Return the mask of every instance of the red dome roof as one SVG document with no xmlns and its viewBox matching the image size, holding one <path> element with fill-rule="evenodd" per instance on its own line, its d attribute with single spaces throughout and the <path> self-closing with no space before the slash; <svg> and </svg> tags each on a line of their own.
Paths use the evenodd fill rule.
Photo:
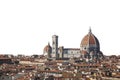
<svg viewBox="0 0 120 80">
<path fill-rule="evenodd" d="M 94 35 L 92 34 L 87 34 L 82 40 L 81 45 L 85 45 L 92 44 L 96 44 L 96 39 Z"/>
<path fill-rule="evenodd" d="M 88 34 L 83 38 L 81 42 L 81 46 L 84 45 L 98 45 L 99 47 L 99 42 L 97 38 L 92 34 L 91 29 Z"/>
<path fill-rule="evenodd" d="M 92 50 L 93 51 L 99 52 L 100 48 L 98 39 L 93 35 L 95 34 L 92 34 L 91 29 L 90 29 L 88 34 L 83 38 L 80 45 L 80 49 L 84 51 L 87 51 L 89 54 Z M 83 51 L 83 53 L 84 53 L 84 52 Z"/>
<path fill-rule="evenodd" d="M 52 50 L 52 49 L 49 43 L 47 43 L 49 44 L 44 47 L 44 52 L 48 52 Z"/>
</svg>

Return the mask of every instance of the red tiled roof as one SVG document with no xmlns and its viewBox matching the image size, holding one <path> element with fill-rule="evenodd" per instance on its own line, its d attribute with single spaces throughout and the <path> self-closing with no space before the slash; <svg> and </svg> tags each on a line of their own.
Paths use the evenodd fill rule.
<svg viewBox="0 0 120 80">
<path fill-rule="evenodd" d="M 49 43 L 47 43 L 49 44 L 44 47 L 44 51 L 48 52 L 48 51 L 52 49 Z"/>
<path fill-rule="evenodd" d="M 91 33 L 88 34 L 82 39 L 81 44 L 82 45 L 95 44 L 96 44 L 96 40 L 95 36 Z"/>
</svg>

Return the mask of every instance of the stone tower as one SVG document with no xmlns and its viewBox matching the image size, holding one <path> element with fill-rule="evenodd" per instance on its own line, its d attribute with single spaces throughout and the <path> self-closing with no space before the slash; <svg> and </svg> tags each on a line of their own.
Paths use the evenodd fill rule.
<svg viewBox="0 0 120 80">
<path fill-rule="evenodd" d="M 56 59 L 60 58 L 59 57 L 58 52 L 58 36 L 57 35 L 53 35 L 52 38 L 52 57 Z"/>
</svg>

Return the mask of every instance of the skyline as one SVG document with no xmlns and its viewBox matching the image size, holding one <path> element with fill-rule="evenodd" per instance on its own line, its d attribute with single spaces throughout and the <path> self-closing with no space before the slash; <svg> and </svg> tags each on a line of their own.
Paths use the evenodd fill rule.
<svg viewBox="0 0 120 80">
<path fill-rule="evenodd" d="M 8 0 L 6 1 L 0 1 L 0 54 L 11 54 L 15 55 L 20 54 L 29 55 L 38 54 L 43 54 L 43 50 L 46 45 L 47 45 L 49 41 L 51 46 L 52 46 L 52 35 L 58 35 L 59 46 L 63 46 L 66 48 L 80 48 L 80 43 L 84 36 L 88 33 L 89 27 L 91 27 L 92 31 L 92 32 L 98 39 L 100 43 L 100 50 L 106 55 L 120 55 L 120 46 L 119 48 L 120 40 L 119 36 L 120 32 L 119 30 L 120 24 L 120 13 L 119 8 L 120 10 L 120 4 L 119 6 L 120 1 L 118 0 L 112 1 L 114 0 L 105 0 L 107 1 L 101 0 L 102 1 L 90 0 L 92 1 L 86 0 L 82 1 L 76 0 L 78 1 L 70 0 L 60 0 L 62 1 L 50 0 L 52 1 L 47 0 L 43 1 L 23 0 L 18 1 L 14 0 L 10 1 Z"/>
</svg>

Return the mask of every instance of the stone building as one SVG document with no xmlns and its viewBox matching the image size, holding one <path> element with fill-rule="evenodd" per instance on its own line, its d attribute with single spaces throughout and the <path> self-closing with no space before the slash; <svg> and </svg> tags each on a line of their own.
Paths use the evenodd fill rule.
<svg viewBox="0 0 120 80">
<path fill-rule="evenodd" d="M 87 35 L 85 35 L 81 42 L 80 46 L 80 50 L 81 56 L 82 58 L 95 59 L 99 59 L 103 57 L 103 55 L 101 51 L 100 50 L 100 46 L 99 41 L 96 36 L 92 33 L 91 29 L 89 29 L 89 31 Z"/>
<path fill-rule="evenodd" d="M 84 36 L 80 44 L 80 48 L 64 48 L 64 46 L 62 46 L 58 47 L 58 37 L 57 35 L 53 35 L 52 38 L 52 46 L 50 46 L 49 42 L 48 45 L 46 45 L 43 51 L 43 53 L 47 58 L 56 59 L 71 58 L 75 58 L 76 56 L 76 58 L 91 59 L 91 60 L 95 59 L 99 59 L 103 57 L 103 55 L 101 51 L 100 52 L 100 48 L 99 39 L 98 41 L 97 37 L 95 37 L 91 30 L 90 28 L 88 34 Z"/>
</svg>

